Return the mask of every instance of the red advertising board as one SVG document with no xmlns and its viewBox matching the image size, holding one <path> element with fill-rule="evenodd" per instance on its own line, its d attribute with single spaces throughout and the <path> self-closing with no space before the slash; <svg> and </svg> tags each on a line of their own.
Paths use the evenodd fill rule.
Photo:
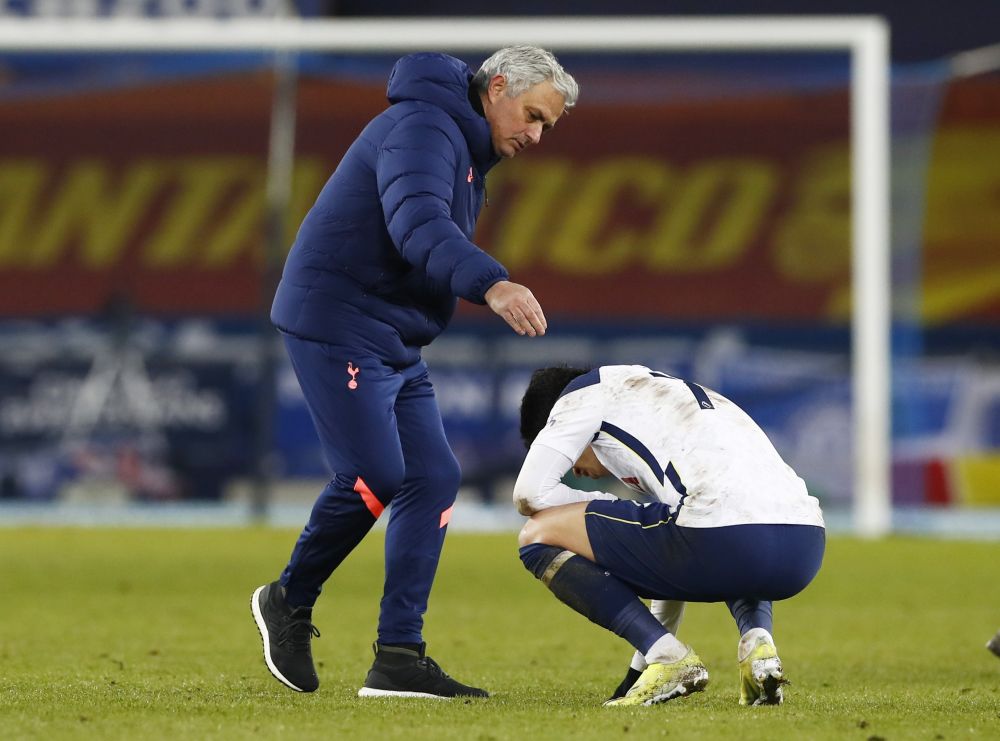
<svg viewBox="0 0 1000 741">
<path fill-rule="evenodd" d="M 845 90 L 681 102 L 600 95 L 588 101 L 586 87 L 579 105 L 535 149 L 499 166 L 487 177 L 488 202 L 476 239 L 510 268 L 513 278 L 532 287 L 548 314 L 668 320 L 746 319 L 841 322 L 850 315 L 848 98 Z M 96 312 L 113 297 L 125 294 L 143 310 L 156 313 L 250 314 L 259 304 L 271 82 L 266 74 L 221 76 L 111 90 L 67 93 L 43 99 L 0 99 L 0 316 L 32 316 Z M 923 133 L 930 167 L 913 169 L 926 179 L 926 205 L 894 216 L 923 247 L 921 311 L 928 322 L 1000 319 L 1000 87 L 989 78 L 952 85 L 936 127 Z M 300 84 L 293 208 L 288 216 L 288 245 L 298 223 L 342 153 L 371 116 L 385 106 L 383 85 L 307 79 Z"/>
</svg>

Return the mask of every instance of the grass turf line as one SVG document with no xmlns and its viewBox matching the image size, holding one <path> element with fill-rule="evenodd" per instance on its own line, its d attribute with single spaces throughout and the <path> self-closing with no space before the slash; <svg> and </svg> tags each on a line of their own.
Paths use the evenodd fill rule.
<svg viewBox="0 0 1000 741">
<path fill-rule="evenodd" d="M 297 535 L 293 531 L 245 530 L 0 529 L 0 736 L 6 739 L 195 738 L 199 739 L 375 737 L 461 739 L 674 737 L 684 739 L 749 737 L 831 739 L 992 737 L 1000 726 L 1000 661 L 982 647 L 1000 624 L 995 588 L 996 544 L 899 539 L 878 542 L 832 539 L 820 577 L 800 596 L 775 606 L 776 640 L 791 684 L 784 707 L 742 708 L 737 705 L 736 629 L 724 605 L 690 605 L 678 637 L 693 644 L 711 671 L 708 691 L 658 707 L 628 710 L 599 707 L 624 674 L 632 649 L 560 604 L 519 565 L 514 535 L 450 534 L 431 600 L 425 633 L 430 653 L 457 679 L 490 689 L 491 700 L 446 702 L 363 700 L 354 696 L 371 662 L 382 576 L 382 534 L 374 531 L 329 582 L 313 616 L 324 636 L 313 643 L 322 687 L 313 695 L 294 694 L 267 674 L 248 604 L 253 588 L 277 576 Z"/>
</svg>

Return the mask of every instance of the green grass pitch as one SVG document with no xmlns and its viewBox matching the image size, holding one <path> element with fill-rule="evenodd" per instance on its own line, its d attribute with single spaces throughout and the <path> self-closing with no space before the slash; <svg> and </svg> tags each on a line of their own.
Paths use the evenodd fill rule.
<svg viewBox="0 0 1000 741">
<path fill-rule="evenodd" d="M 742 708 L 737 705 L 736 630 L 724 605 L 690 605 L 679 637 L 695 646 L 712 674 L 707 692 L 652 708 L 606 710 L 600 704 L 623 676 L 632 649 L 560 604 L 518 562 L 514 535 L 449 535 L 424 630 L 431 654 L 454 676 L 493 691 L 488 701 L 361 700 L 355 694 L 370 664 L 382 577 L 382 533 L 374 532 L 329 582 L 313 616 L 323 635 L 313 644 L 322 686 L 314 695 L 293 694 L 268 675 L 249 608 L 250 592 L 281 569 L 297 533 L 263 529 L 232 530 L 0 529 L 0 739 L 264 739 L 399 738 L 456 739 L 638 738 L 939 739 L 1000 737 L 1000 660 L 983 648 L 1000 624 L 997 544 L 901 539 L 872 542 L 832 538 L 821 575 L 802 595 L 776 606 L 776 641 L 791 684 L 783 707 Z"/>
</svg>

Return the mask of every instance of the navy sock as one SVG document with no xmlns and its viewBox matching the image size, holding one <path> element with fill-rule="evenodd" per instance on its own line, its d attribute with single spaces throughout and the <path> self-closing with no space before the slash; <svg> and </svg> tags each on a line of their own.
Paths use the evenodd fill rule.
<svg viewBox="0 0 1000 741">
<path fill-rule="evenodd" d="M 532 544 L 519 549 L 520 557 L 526 568 L 543 581 L 558 599 L 593 622 L 621 636 L 643 654 L 667 632 L 631 588 L 602 568 L 582 557 L 558 547 L 541 544 Z"/>
<path fill-rule="evenodd" d="M 753 628 L 762 628 L 773 634 L 772 601 L 760 601 L 742 598 L 727 601 L 727 605 L 736 621 L 741 636 Z"/>
</svg>

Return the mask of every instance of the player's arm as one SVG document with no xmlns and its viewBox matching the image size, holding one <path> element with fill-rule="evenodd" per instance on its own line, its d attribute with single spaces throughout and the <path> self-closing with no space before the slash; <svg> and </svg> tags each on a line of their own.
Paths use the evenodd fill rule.
<svg viewBox="0 0 1000 741">
<path fill-rule="evenodd" d="M 584 491 L 572 488 L 562 483 L 562 479 L 575 462 L 562 453 L 546 445 L 535 442 L 530 448 L 521 469 L 514 487 L 513 499 L 519 513 L 525 516 L 529 516 L 539 511 L 556 506 L 599 499 L 613 500 L 617 498 L 612 494 L 596 491 Z"/>
<path fill-rule="evenodd" d="M 577 378 L 568 385 L 551 409 L 545 425 L 532 442 L 514 487 L 513 498 L 519 512 L 526 516 L 550 507 L 599 499 L 617 499 L 614 495 L 601 492 L 586 492 L 569 487 L 562 483 L 562 478 L 575 464 L 583 452 L 590 444 L 601 427 L 606 401 L 598 370 L 594 369 Z"/>
</svg>

